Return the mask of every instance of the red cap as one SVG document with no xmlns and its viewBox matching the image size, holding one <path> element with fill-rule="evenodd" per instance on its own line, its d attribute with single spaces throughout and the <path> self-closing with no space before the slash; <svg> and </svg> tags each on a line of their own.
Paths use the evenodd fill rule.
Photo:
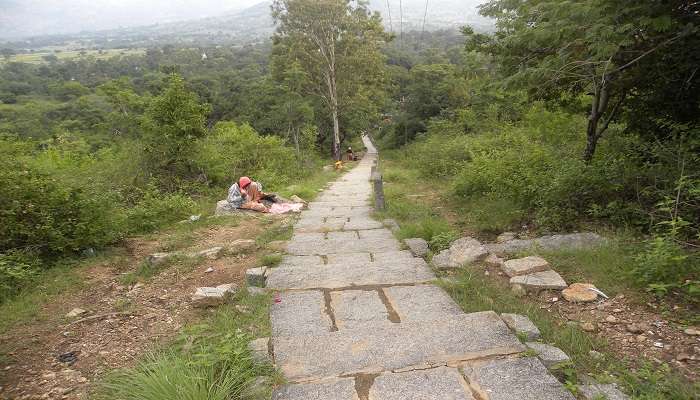
<svg viewBox="0 0 700 400">
<path fill-rule="evenodd" d="M 252 181 L 251 180 L 249 177 L 241 177 L 239 180 L 239 186 L 241 189 L 245 189 L 248 185 L 250 185 Z"/>
</svg>

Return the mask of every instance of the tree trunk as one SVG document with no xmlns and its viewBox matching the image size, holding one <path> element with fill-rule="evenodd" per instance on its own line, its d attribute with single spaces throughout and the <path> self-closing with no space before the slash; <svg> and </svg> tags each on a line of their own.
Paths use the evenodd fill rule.
<svg viewBox="0 0 700 400">
<path fill-rule="evenodd" d="M 332 149 L 333 156 L 336 161 L 340 161 L 340 134 L 338 110 L 338 104 L 336 84 L 335 73 L 333 67 L 329 67 L 329 72 L 327 77 L 327 81 L 329 92 L 330 105 L 333 124 L 333 151 Z"/>
<path fill-rule="evenodd" d="M 607 127 L 605 123 L 603 129 L 599 128 L 601 118 L 605 112 L 608 106 L 610 93 L 604 82 L 600 87 L 596 86 L 594 91 L 587 129 L 587 142 L 583 157 L 584 162 L 588 164 L 592 161 L 597 145 L 599 138 Z M 610 120 L 614 115 L 610 115 Z"/>
</svg>

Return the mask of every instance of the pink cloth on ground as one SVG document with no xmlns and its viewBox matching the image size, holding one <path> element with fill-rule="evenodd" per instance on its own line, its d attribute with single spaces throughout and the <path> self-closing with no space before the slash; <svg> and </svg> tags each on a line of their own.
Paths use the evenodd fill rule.
<svg viewBox="0 0 700 400">
<path fill-rule="evenodd" d="M 302 203 L 275 203 L 270 207 L 269 212 L 272 214 L 282 214 L 290 212 L 300 212 L 305 204 Z"/>
</svg>

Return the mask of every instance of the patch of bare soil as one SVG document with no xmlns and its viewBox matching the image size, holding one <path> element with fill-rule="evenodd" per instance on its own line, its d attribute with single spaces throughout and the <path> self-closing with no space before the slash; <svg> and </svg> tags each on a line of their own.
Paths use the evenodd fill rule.
<svg viewBox="0 0 700 400">
<path fill-rule="evenodd" d="M 147 255 L 162 248 L 168 237 L 164 235 L 157 240 L 132 239 L 125 244 L 129 254 L 127 268 L 114 265 L 96 265 L 84 271 L 87 284 L 74 292 L 61 295 L 45 306 L 41 313 L 48 317 L 40 321 L 20 326 L 0 337 L 9 352 L 10 363 L 0 371 L 0 399 L 86 399 L 90 385 L 110 370 L 131 366 L 148 351 L 171 340 L 185 324 L 200 317 L 207 311 L 192 308 L 191 297 L 197 287 L 234 283 L 240 285 L 244 279 L 246 269 L 256 265 L 255 253 L 229 256 L 216 260 L 205 260 L 194 268 L 185 270 L 174 267 L 165 270 L 148 281 L 127 287 L 120 283 L 119 277 L 126 272 L 136 269 Z M 256 218 L 242 221 L 238 226 L 222 226 L 203 228 L 194 233 L 194 239 L 186 248 L 193 250 L 225 245 L 239 239 L 254 239 L 264 228 Z M 64 316 L 74 308 L 82 308 L 88 312 L 71 320 Z M 211 267 L 214 272 L 204 272 Z"/>
<path fill-rule="evenodd" d="M 608 344 L 607 349 L 621 359 L 642 361 L 647 360 L 657 365 L 666 363 L 691 381 L 697 381 L 700 376 L 700 336 L 693 334 L 692 328 L 686 333 L 672 318 L 666 317 L 657 311 L 660 306 L 650 303 L 644 305 L 620 295 L 609 299 L 599 298 L 596 302 L 586 303 L 572 303 L 564 300 L 560 293 L 543 291 L 536 296 L 531 294 L 528 299 L 539 303 L 541 308 L 549 312 L 564 323 L 574 323 L 590 333 L 598 336 Z M 508 279 L 499 268 L 491 267 L 485 269 L 490 277 L 494 277 L 508 290 Z"/>
</svg>

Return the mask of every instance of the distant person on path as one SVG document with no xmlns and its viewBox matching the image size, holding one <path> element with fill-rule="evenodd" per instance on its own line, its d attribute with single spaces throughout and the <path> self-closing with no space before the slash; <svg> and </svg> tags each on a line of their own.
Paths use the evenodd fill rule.
<svg viewBox="0 0 700 400">
<path fill-rule="evenodd" d="M 347 160 L 350 161 L 355 161 L 355 158 L 354 153 L 351 147 L 348 147 L 347 152 Z"/>
<path fill-rule="evenodd" d="M 252 181 L 249 177 L 244 176 L 231 186 L 229 190 L 227 200 L 233 207 L 241 209 L 246 209 L 266 213 L 270 211 L 261 201 L 265 196 L 260 183 Z"/>
</svg>

